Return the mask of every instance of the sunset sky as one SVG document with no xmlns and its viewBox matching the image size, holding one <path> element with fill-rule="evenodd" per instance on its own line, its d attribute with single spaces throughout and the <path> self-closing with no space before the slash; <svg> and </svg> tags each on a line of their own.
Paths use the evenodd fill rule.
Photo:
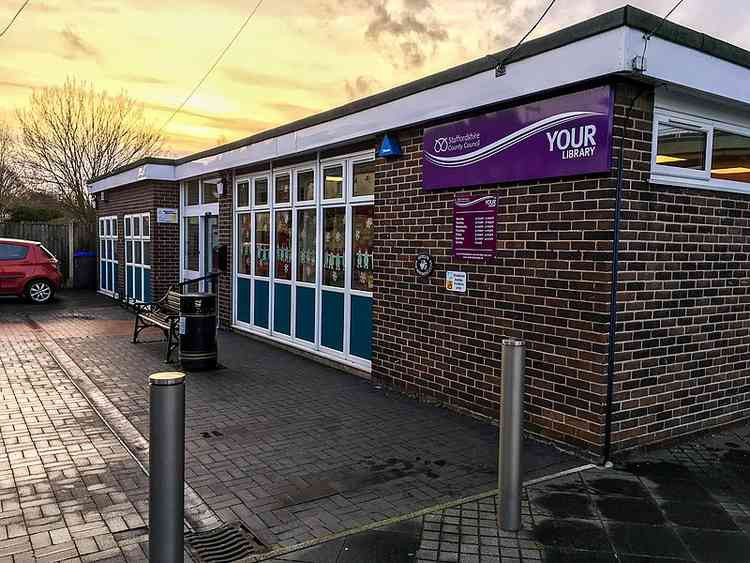
<svg viewBox="0 0 750 563">
<path fill-rule="evenodd" d="M 227 55 L 182 112 L 165 129 L 170 156 L 180 156 L 255 133 L 415 79 L 510 46 L 521 37 L 549 2 L 545 0 L 266 0 Z M 0 43 L 0 118 L 13 122 L 14 109 L 25 106 L 33 88 L 61 84 L 67 76 L 93 83 L 96 88 L 115 93 L 124 90 L 144 105 L 148 119 L 160 126 L 201 77 L 255 4 L 257 0 L 32 0 Z M 674 14 L 671 20 L 749 49 L 747 0 L 687 0 Z M 622 0 L 559 0 L 534 36 L 539 36 L 622 5 Z M 630 3 L 661 16 L 676 0 L 635 0 Z M 24 0 L 0 0 L 0 30 L 10 19 Z"/>
</svg>

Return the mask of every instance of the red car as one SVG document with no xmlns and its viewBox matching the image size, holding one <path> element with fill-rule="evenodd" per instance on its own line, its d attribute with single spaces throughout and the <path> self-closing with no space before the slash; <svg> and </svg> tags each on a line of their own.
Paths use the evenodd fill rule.
<svg viewBox="0 0 750 563">
<path fill-rule="evenodd" d="M 35 303 L 45 303 L 51 300 L 61 284 L 61 275 L 59 270 L 58 261 L 41 243 L 32 241 L 0 238 L 0 295 L 16 295 L 27 299 Z"/>
</svg>

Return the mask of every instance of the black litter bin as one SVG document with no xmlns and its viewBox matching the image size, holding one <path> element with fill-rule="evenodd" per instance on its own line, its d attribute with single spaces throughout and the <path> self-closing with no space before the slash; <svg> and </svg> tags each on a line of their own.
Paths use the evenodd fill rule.
<svg viewBox="0 0 750 563">
<path fill-rule="evenodd" d="M 211 293 L 185 293 L 180 296 L 180 340 L 179 355 L 182 367 L 185 371 L 198 371 L 215 369 L 217 365 L 217 349 L 216 336 L 217 318 L 216 295 Z"/>
<path fill-rule="evenodd" d="M 76 289 L 96 289 L 96 252 L 84 250 L 79 250 L 74 253 L 73 278 L 73 287 Z"/>
</svg>

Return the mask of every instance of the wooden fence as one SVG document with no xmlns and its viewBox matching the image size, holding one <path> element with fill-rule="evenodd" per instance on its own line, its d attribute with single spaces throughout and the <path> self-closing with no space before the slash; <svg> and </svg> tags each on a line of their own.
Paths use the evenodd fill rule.
<svg viewBox="0 0 750 563">
<path fill-rule="evenodd" d="M 9 222 L 0 224 L 0 237 L 30 240 L 40 242 L 51 252 L 56 256 L 60 263 L 60 269 L 66 285 L 71 286 L 73 281 L 71 260 L 75 251 L 82 250 L 96 251 L 96 224 L 78 223 L 59 224 L 53 223 L 19 222 L 21 223 Z"/>
</svg>

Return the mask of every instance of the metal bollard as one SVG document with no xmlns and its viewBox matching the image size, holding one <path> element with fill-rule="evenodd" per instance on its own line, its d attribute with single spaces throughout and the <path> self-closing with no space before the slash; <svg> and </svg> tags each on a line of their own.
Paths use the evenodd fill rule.
<svg viewBox="0 0 750 563">
<path fill-rule="evenodd" d="M 523 449 L 523 405 L 525 366 L 525 342 L 517 339 L 507 339 L 502 342 L 502 387 L 501 410 L 499 422 L 499 458 L 498 463 L 499 473 L 498 478 L 499 502 L 498 523 L 501 529 L 508 531 L 518 531 L 521 526 L 521 509 L 522 475 L 521 461 Z"/>
<path fill-rule="evenodd" d="M 171 563 L 183 561 L 184 544 L 183 525 L 184 503 L 184 448 L 185 426 L 185 389 L 184 382 L 185 374 L 178 372 L 153 373 L 149 378 L 150 390 L 150 418 L 149 545 L 149 560 L 155 563 Z"/>
</svg>

